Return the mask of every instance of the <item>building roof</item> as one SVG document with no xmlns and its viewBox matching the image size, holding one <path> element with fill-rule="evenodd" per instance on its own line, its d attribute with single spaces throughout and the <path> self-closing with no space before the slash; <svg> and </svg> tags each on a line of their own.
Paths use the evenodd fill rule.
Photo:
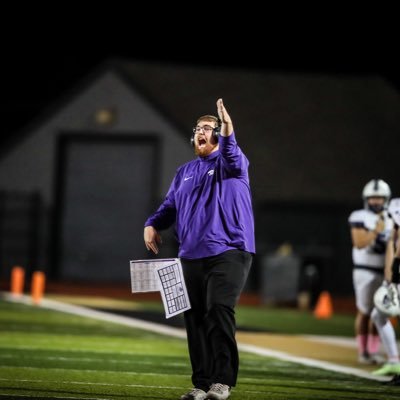
<svg viewBox="0 0 400 400">
<path fill-rule="evenodd" d="M 114 71 L 132 88 L 175 125 L 178 131 L 189 139 L 192 127 L 198 117 L 205 114 L 216 114 L 216 100 L 221 97 L 232 117 L 238 141 L 250 161 L 250 176 L 255 202 L 286 201 L 326 203 L 339 202 L 353 203 L 359 199 L 361 189 L 367 181 L 377 176 L 390 183 L 394 194 L 400 195 L 400 183 L 398 179 L 398 141 L 400 126 L 400 94 L 388 81 L 377 75 L 365 75 L 288 72 L 239 68 L 193 66 L 163 63 L 140 62 L 125 60 L 109 60 L 97 68 L 82 84 L 86 84 L 105 71 Z M 61 107 L 66 100 L 62 98 L 56 107 Z M 47 115 L 40 115 L 37 121 L 42 121 Z M 76 96 L 77 88 L 71 88 L 71 92 Z M 29 134 L 29 125 L 25 131 Z"/>
<path fill-rule="evenodd" d="M 359 199 L 360 191 L 366 181 L 374 177 L 381 177 L 392 183 L 394 192 L 400 193 L 395 164 L 399 157 L 397 146 L 400 128 L 400 94 L 388 81 L 377 75 L 326 74 L 288 73 L 272 70 L 200 67 L 166 64 L 113 61 L 111 65 L 129 82 L 176 124 L 185 135 L 190 135 L 192 127 L 198 116 L 216 112 L 216 100 L 221 96 L 232 117 L 238 141 L 250 160 L 253 190 L 256 200 L 338 201 L 351 202 Z"/>
</svg>

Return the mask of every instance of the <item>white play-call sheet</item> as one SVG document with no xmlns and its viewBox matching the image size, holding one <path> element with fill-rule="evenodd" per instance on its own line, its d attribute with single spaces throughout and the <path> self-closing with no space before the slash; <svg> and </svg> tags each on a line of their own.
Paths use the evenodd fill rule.
<svg viewBox="0 0 400 400">
<path fill-rule="evenodd" d="M 132 293 L 145 292 L 160 291 L 163 302 L 166 318 L 169 318 L 190 309 L 190 304 L 179 258 L 174 258 L 170 259 L 130 260 L 130 267 Z"/>
</svg>

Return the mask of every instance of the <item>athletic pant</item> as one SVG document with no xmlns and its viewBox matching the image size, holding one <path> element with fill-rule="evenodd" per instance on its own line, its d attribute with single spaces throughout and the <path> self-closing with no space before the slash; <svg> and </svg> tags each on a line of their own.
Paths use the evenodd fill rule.
<svg viewBox="0 0 400 400">
<path fill-rule="evenodd" d="M 223 383 L 231 387 L 236 385 L 239 363 L 237 344 L 235 339 L 236 327 L 235 312 L 234 310 L 246 281 L 252 262 L 252 257 L 251 253 L 239 250 L 230 250 L 218 255 L 205 258 L 192 260 L 188 259 L 181 259 L 184 276 L 191 305 L 191 309 L 184 313 L 184 317 L 187 334 L 189 354 L 192 367 L 192 382 L 194 387 L 207 391 L 212 383 Z"/>
</svg>

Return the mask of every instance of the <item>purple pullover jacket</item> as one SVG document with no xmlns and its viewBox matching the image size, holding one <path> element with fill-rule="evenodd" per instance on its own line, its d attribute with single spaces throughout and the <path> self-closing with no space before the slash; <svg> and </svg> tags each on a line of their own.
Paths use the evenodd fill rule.
<svg viewBox="0 0 400 400">
<path fill-rule="evenodd" d="M 158 230 L 163 230 L 175 224 L 176 235 L 179 245 L 178 257 L 190 259 L 195 259 L 213 256 L 232 249 L 239 249 L 255 254 L 254 219 L 248 173 L 249 162 L 237 144 L 234 132 L 229 137 L 219 136 L 219 149 L 205 157 L 199 157 L 179 167 L 164 200 L 156 212 L 146 220 L 145 226 L 152 226 Z"/>
</svg>

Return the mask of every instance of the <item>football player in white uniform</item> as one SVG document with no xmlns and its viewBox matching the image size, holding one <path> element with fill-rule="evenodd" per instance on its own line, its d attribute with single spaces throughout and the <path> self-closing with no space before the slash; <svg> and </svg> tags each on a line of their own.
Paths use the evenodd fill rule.
<svg viewBox="0 0 400 400">
<path fill-rule="evenodd" d="M 377 328 L 387 355 L 387 362 L 379 369 L 372 373 L 376 375 L 395 375 L 400 385 L 400 364 L 399 353 L 397 345 L 395 331 L 389 317 L 400 316 L 400 310 L 399 286 L 400 280 L 399 276 L 400 254 L 400 198 L 395 198 L 390 201 L 388 211 L 394 222 L 394 225 L 391 239 L 388 244 L 386 254 L 386 260 L 385 275 L 386 281 L 377 291 L 374 296 L 375 307 L 372 312 L 371 317 Z"/>
<path fill-rule="evenodd" d="M 355 321 L 355 332 L 358 350 L 358 359 L 360 363 L 369 364 L 375 364 L 384 362 L 384 358 L 379 355 L 380 340 L 377 330 L 370 317 L 374 306 L 374 294 L 381 285 L 384 279 L 385 256 L 387 244 L 390 238 L 393 225 L 393 220 L 388 216 L 387 208 L 391 194 L 390 186 L 382 179 L 373 179 L 367 183 L 363 189 L 362 196 L 364 203 L 364 209 L 353 211 L 348 219 L 351 229 L 351 236 L 353 245 L 352 256 L 354 266 L 353 273 L 353 284 L 355 295 L 357 313 Z"/>
</svg>

